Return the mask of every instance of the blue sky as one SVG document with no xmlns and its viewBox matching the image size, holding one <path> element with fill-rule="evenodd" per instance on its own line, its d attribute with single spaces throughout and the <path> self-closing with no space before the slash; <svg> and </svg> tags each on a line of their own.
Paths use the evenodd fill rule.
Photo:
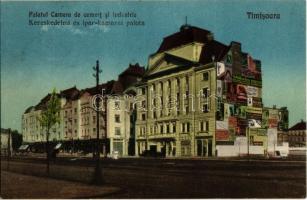
<svg viewBox="0 0 307 200">
<path fill-rule="evenodd" d="M 305 47 L 305 1 L 221 1 L 201 1 L 121 2 L 1 2 L 1 127 L 21 130 L 21 115 L 28 106 L 37 104 L 41 98 L 55 87 L 59 90 L 71 87 L 75 85 L 79 88 L 92 87 L 95 83 L 92 74 L 92 67 L 97 59 L 100 60 L 103 73 L 101 77 L 102 81 L 113 79 L 131 63 L 138 62 L 142 65 L 147 65 L 148 55 L 156 51 L 164 37 L 178 31 L 187 16 L 189 24 L 213 31 L 216 40 L 228 44 L 232 41 L 238 41 L 242 43 L 242 50 L 250 53 L 253 57 L 262 60 L 263 82 L 263 99 L 265 106 L 271 106 L 275 103 L 278 107 L 287 106 L 290 113 L 290 126 L 301 119 L 305 119 L 306 86 Z M 84 12 L 128 11 L 137 13 L 137 18 L 145 22 L 145 26 L 128 27 L 123 26 L 98 28 L 68 27 L 64 28 L 28 26 L 28 15 L 29 11 Z M 280 20 L 254 20 L 248 19 L 246 12 L 274 13 L 280 14 Z"/>
</svg>

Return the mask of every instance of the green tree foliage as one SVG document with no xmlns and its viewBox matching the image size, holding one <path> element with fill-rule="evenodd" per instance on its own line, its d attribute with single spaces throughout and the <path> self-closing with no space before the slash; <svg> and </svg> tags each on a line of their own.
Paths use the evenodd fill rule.
<svg viewBox="0 0 307 200">
<path fill-rule="evenodd" d="M 42 112 L 41 117 L 38 118 L 42 127 L 43 127 L 46 132 L 46 145 L 47 165 L 47 174 L 49 175 L 50 154 L 52 152 L 51 151 L 49 143 L 50 129 L 58 123 L 60 123 L 60 113 L 61 107 L 60 100 L 56 92 L 56 89 L 53 89 L 53 91 L 48 102 L 47 103 L 46 107 Z"/>
</svg>

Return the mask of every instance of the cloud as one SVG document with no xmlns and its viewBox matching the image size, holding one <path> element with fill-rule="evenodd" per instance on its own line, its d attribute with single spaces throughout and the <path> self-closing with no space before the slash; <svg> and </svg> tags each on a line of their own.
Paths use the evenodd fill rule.
<svg viewBox="0 0 307 200">
<path fill-rule="evenodd" d="M 77 28 L 71 27 L 73 28 L 69 28 L 69 30 L 73 33 L 71 34 L 78 35 L 82 35 L 86 34 L 86 32 L 81 30 Z"/>
<path fill-rule="evenodd" d="M 59 30 L 59 29 L 64 30 L 70 31 L 73 35 L 84 35 L 88 33 L 88 31 L 103 31 L 101 32 L 106 33 L 110 31 L 110 27 L 105 25 L 93 25 L 86 28 L 81 29 L 76 26 L 72 25 L 60 26 L 54 26 L 42 25 L 40 29 L 43 32 L 47 32 L 51 29 L 56 30 L 54 29 Z"/>
<path fill-rule="evenodd" d="M 47 32 L 49 28 L 50 27 L 46 25 L 42 25 L 44 26 L 41 26 L 41 31 Z"/>
<path fill-rule="evenodd" d="M 48 29 L 59 30 L 65 30 L 70 32 L 74 35 L 82 35 L 86 34 L 86 31 L 84 31 L 78 28 L 76 28 L 72 25 L 62 26 L 52 26 L 45 25 L 41 26 L 40 30 L 44 32 L 48 32 L 50 30 Z"/>
<path fill-rule="evenodd" d="M 104 32 L 105 33 L 110 31 L 110 28 L 108 26 L 104 25 L 94 25 L 89 28 L 94 29 L 96 29 Z"/>
</svg>

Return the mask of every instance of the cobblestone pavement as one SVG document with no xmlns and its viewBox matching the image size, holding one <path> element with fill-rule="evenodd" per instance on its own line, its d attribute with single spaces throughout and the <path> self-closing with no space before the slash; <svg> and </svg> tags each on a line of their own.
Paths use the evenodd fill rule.
<svg viewBox="0 0 307 200">
<path fill-rule="evenodd" d="M 9 172 L 5 171 L 1 171 L 1 197 L 4 198 L 93 198 L 98 197 L 102 198 L 115 193 L 119 191 L 119 188 L 114 187 L 102 186 L 95 186 L 83 184 L 82 183 L 59 180 L 48 178 L 38 177 Z"/>
</svg>

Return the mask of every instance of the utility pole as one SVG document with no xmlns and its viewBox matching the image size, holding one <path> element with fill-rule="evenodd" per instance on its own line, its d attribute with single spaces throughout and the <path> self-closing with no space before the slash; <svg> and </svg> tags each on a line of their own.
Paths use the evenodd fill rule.
<svg viewBox="0 0 307 200">
<path fill-rule="evenodd" d="M 8 132 L 8 138 L 7 143 L 8 141 L 7 157 L 7 170 L 9 170 L 10 159 L 11 153 L 11 130 L 9 127 Z"/>
<path fill-rule="evenodd" d="M 247 149 L 248 153 L 247 151 L 248 158 L 248 162 L 250 158 L 250 130 L 247 126 L 246 130 L 247 138 Z"/>
<path fill-rule="evenodd" d="M 96 98 L 95 101 L 96 99 L 96 131 L 97 135 L 96 142 L 96 156 L 94 156 L 94 159 L 96 159 L 96 163 L 92 183 L 96 185 L 100 185 L 103 184 L 102 171 L 100 160 L 100 151 L 99 146 L 100 148 L 99 133 L 99 116 L 100 102 L 100 98 Z M 99 62 L 97 59 L 96 64 L 96 66 L 92 68 L 95 72 L 96 73 L 92 75 L 96 78 L 96 94 L 98 95 L 100 91 L 99 90 L 99 75 L 102 71 L 99 68 Z"/>
</svg>

